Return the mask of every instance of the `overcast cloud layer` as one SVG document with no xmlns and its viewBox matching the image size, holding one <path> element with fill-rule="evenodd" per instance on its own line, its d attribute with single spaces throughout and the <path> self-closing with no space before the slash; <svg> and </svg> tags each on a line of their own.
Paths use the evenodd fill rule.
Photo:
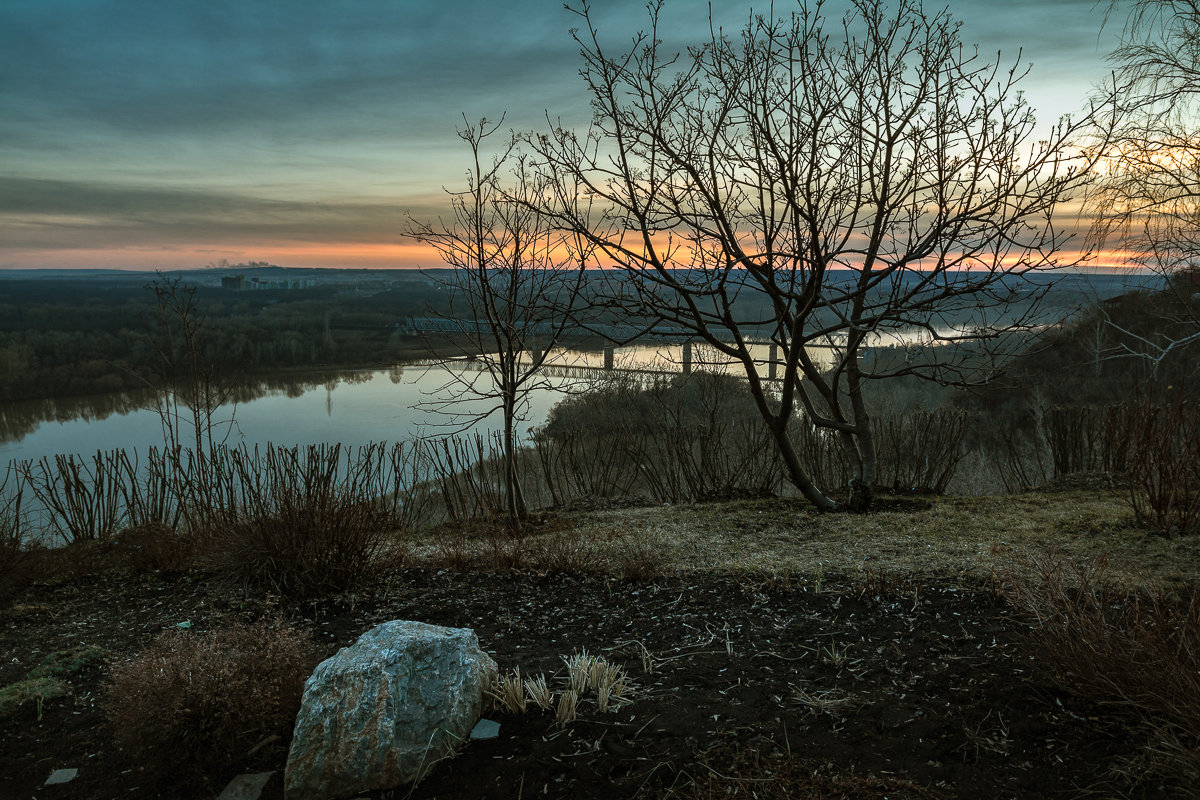
<svg viewBox="0 0 1200 800">
<path fill-rule="evenodd" d="M 0 5 L 0 267 L 74 266 L 187 267 L 217 260 L 272 259 L 299 266 L 411 266 L 416 251 L 398 236 L 406 214 L 433 215 L 446 203 L 440 187 L 460 185 L 466 161 L 454 131 L 462 116 L 499 118 L 518 130 L 544 126 L 545 113 L 582 128 L 588 117 L 576 48 L 567 31 L 579 21 L 556 0 L 352 0 L 205 0 L 4 0 Z M 949 4 L 968 42 L 1015 59 L 1019 48 L 1034 68 L 1025 89 L 1041 120 L 1080 110 L 1092 85 L 1103 80 L 1115 30 L 1100 35 L 1100 8 L 1090 0 L 965 0 Z M 596 1 L 600 31 L 615 49 L 646 23 L 643 0 Z M 707 33 L 706 4 L 695 0 L 668 0 L 663 33 L 673 46 L 701 40 Z M 718 23 L 734 31 L 748 19 L 746 4 L 713 2 Z M 828 3 L 828 15 L 836 19 L 845 4 Z"/>
</svg>

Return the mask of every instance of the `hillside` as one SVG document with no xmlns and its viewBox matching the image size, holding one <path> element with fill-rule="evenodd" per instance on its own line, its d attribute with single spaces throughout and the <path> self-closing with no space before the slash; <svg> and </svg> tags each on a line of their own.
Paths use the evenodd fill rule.
<svg viewBox="0 0 1200 800">
<path fill-rule="evenodd" d="M 492 709 L 484 714 L 502 723 L 499 740 L 471 743 L 405 797 L 721 797 L 753 791 L 755 797 L 942 798 L 1044 797 L 1097 785 L 1155 796 L 1184 785 L 1169 761 L 1147 768 L 1153 734 L 1133 711 L 1073 680 L 1053 658 L 1054 627 L 1037 625 L 1030 610 L 1061 611 L 1063 579 L 1131 608 L 1121 586 L 1156 590 L 1159 617 L 1194 593 L 1200 562 L 1196 538 L 1163 539 L 1137 528 L 1118 494 L 1070 491 L 997 498 L 885 498 L 871 515 L 817 515 L 800 502 L 776 499 L 648 508 L 605 508 L 545 513 L 520 537 L 486 521 L 445 526 L 396 541 L 399 559 L 363 590 L 296 601 L 234 587 L 201 569 L 171 570 L 170 551 L 151 535 L 105 546 L 81 546 L 43 556 L 41 577 L 0 614 L 0 684 L 10 700 L 36 665 L 72 663 L 56 672 L 66 690 L 37 702 L 11 705 L 0 723 L 0 795 L 28 798 L 55 768 L 79 768 L 78 779 L 55 789 L 54 797 L 211 797 L 239 772 L 275 771 L 264 797 L 279 798 L 290 727 L 288 714 L 213 761 L 192 765 L 193 736 L 144 698 L 138 720 L 162 746 L 150 755 L 118 750 L 105 721 L 107 674 L 161 635 L 202 642 L 215 631 L 262 619 L 298 638 L 310 633 L 321 658 L 383 620 L 399 618 L 473 628 L 504 670 L 562 680 L 563 657 L 586 650 L 625 669 L 629 690 L 615 712 L 581 700 L 576 720 L 559 726 L 551 712 Z M 245 709 L 249 676 L 212 688 L 213 708 Z"/>
</svg>

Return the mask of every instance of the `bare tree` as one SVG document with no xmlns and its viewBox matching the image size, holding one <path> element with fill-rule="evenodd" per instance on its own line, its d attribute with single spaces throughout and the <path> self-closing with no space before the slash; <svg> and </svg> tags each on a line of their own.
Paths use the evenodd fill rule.
<svg viewBox="0 0 1200 800">
<path fill-rule="evenodd" d="M 650 5 L 649 29 L 617 56 L 606 53 L 586 2 L 572 7 L 595 119 L 586 134 L 556 127 L 533 140 L 541 167 L 557 191 L 551 212 L 557 225 L 585 237 L 624 275 L 612 300 L 641 318 L 683 329 L 743 366 L 751 392 L 781 454 L 791 482 L 821 510 L 870 508 L 877 464 L 864 381 L 912 373 L 948 383 L 985 377 L 1004 334 L 1027 329 L 1044 288 L 1021 279 L 1029 273 L 1075 263 L 1058 254 L 1068 235 L 1050 217 L 1056 206 L 1087 178 L 1087 157 L 1068 147 L 1086 120 L 1066 121 L 1040 131 L 1018 88 L 1027 68 L 981 57 L 961 43 L 957 25 L 946 12 L 926 13 L 919 3 L 901 0 L 891 12 L 878 0 L 856 0 L 840 24 L 827 21 L 820 3 L 802 2 L 786 20 L 754 15 L 736 38 L 714 29 L 708 40 L 681 54 L 666 52 L 657 34 L 662 2 Z M 840 439 L 854 470 L 847 504 L 813 481 L 789 436 L 789 426 L 809 423 Z M 776 346 L 778 382 L 772 382 L 756 340 Z M 832 363 L 818 357 L 817 345 L 832 347 Z"/>
<path fill-rule="evenodd" d="M 1123 5 L 1114 1 L 1109 8 L 1110 17 L 1124 5 L 1129 7 L 1120 45 L 1111 57 L 1117 76 L 1117 101 L 1113 109 L 1113 131 L 1105 178 L 1097 183 L 1090 201 L 1098 219 L 1095 232 L 1098 242 L 1129 252 L 1131 260 L 1164 276 L 1171 303 L 1166 315 L 1148 336 L 1113 325 L 1119 335 L 1107 356 L 1146 359 L 1155 373 L 1164 361 L 1200 339 L 1200 314 L 1193 296 L 1200 291 L 1200 3 L 1195 0 L 1139 0 Z"/>
<path fill-rule="evenodd" d="M 540 209 L 543 186 L 529 170 L 525 156 L 516 152 L 517 139 L 511 138 L 490 161 L 483 152 L 484 141 L 495 135 L 503 122 L 467 124 L 464 117 L 464 127 L 457 133 L 470 149 L 472 160 L 465 191 L 449 192 L 454 219 L 433 224 L 411 219 L 407 235 L 433 246 L 453 271 L 441 280 L 448 294 L 451 340 L 482 367 L 474 373 L 451 372 L 454 379 L 467 395 L 496 402 L 476 419 L 481 419 L 498 410 L 502 414 L 506 510 L 513 523 L 526 518 L 527 510 L 517 470 L 516 424 L 526 411 L 530 392 L 553 385 L 543 372 L 547 358 L 570 328 L 572 317 L 580 308 L 590 247 L 577 235 L 556 232 Z"/>
</svg>

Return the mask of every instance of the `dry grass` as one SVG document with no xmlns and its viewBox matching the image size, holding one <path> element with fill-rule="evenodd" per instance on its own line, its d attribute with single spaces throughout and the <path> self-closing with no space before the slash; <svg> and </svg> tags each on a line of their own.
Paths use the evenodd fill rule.
<svg viewBox="0 0 1200 800">
<path fill-rule="evenodd" d="M 24 679 L 0 688 L 0 718 L 10 715 L 24 713 L 27 720 L 40 722 L 45 704 L 49 701 L 71 694 L 72 690 L 69 680 L 82 670 L 103 660 L 107 654 L 101 648 L 90 646 L 80 646 L 73 648 L 54 652 L 44 657 L 39 664 L 27 673 Z"/>
<path fill-rule="evenodd" d="M 845 772 L 837 771 L 832 764 L 811 761 L 783 750 L 764 752 L 760 749 L 726 745 L 701 754 L 696 763 L 687 766 L 680 774 L 680 780 L 662 796 L 683 800 L 720 800 L 733 797 L 760 800 L 790 800 L 794 798 L 811 798 L 815 800 L 841 800 L 848 797 L 863 800 L 932 800 L 943 797 L 943 793 L 900 778 L 856 775 L 852 770 Z"/>
<path fill-rule="evenodd" d="M 1200 537 L 1163 538 L 1137 525 L 1123 496 L 1101 491 L 1075 491 L 979 497 L 883 498 L 872 514 L 819 514 L 802 501 L 791 499 L 742 500 L 688 505 L 627 508 L 560 514 L 545 528 L 531 528 L 521 537 L 502 540 L 483 523 L 451 524 L 409 535 L 405 541 L 414 564 L 451 569 L 526 569 L 542 572 L 600 573 L 638 579 L 666 573 L 701 571 L 734 572 L 763 585 L 791 581 L 817 591 L 825 580 L 850 578 L 870 584 L 883 576 L 901 576 L 906 583 L 948 582 L 979 587 L 1007 583 L 1033 559 L 1051 557 L 1080 566 L 1106 554 L 1119 576 L 1142 585 L 1167 588 L 1200 581 Z"/>
<path fill-rule="evenodd" d="M 548 686 L 547 681 L 544 675 L 540 675 L 534 678 L 526 679 L 524 683 L 526 693 L 529 699 L 533 701 L 542 711 L 554 709 L 554 699 L 552 690 Z"/>
<path fill-rule="evenodd" d="M 418 532 L 405 534 L 404 546 L 411 563 L 437 568 L 461 570 L 494 570 L 525 569 L 547 573 L 576 573 L 609 574 L 644 580 L 663 573 L 665 544 L 633 527 L 609 524 L 595 525 L 589 513 L 573 517 L 552 515 L 539 526 L 529 525 L 519 536 L 506 529 L 501 521 L 484 519 L 447 523 Z"/>
<path fill-rule="evenodd" d="M 1178 596 L 1125 587 L 1108 579 L 1103 561 L 1085 569 L 1072 569 L 1057 561 L 1032 565 L 1019 589 L 1018 599 L 1034 622 L 1029 639 L 1048 682 L 1099 705 L 1139 720 L 1147 740 L 1136 763 L 1117 768 L 1117 777 L 1132 785 L 1144 785 L 1149 776 L 1158 776 L 1171 796 L 1200 798 L 1200 590 L 1194 587 Z"/>
<path fill-rule="evenodd" d="M 576 719 L 577 714 L 578 694 L 572 690 L 568 689 L 561 694 L 556 711 L 556 724 L 560 725 L 564 725 Z"/>
<path fill-rule="evenodd" d="M 157 638 L 144 652 L 114 666 L 102 705 L 116 742 L 141 763 L 176 769 L 188 764 L 215 764 L 236 762 L 266 736 L 287 734 L 299 709 L 303 685 L 317 660 L 309 634 L 286 625 L 261 622 L 250 624 L 231 622 L 210 632 L 171 631 Z"/>
<path fill-rule="evenodd" d="M 624 667 L 612 663 L 603 657 L 591 655 L 584 650 L 561 657 L 567 673 L 559 679 L 564 687 L 555 702 L 555 694 L 545 675 L 522 679 L 519 667 L 499 678 L 491 688 L 490 693 L 496 706 L 506 712 L 516 714 L 525 713 L 531 703 L 543 711 L 554 711 L 557 724 L 564 725 L 576 718 L 580 703 L 591 695 L 599 712 L 604 713 L 619 708 L 633 701 L 629 697 L 631 686 Z"/>
<path fill-rule="evenodd" d="M 519 667 L 509 673 L 500 677 L 490 691 L 495 703 L 507 712 L 516 714 L 525 713 L 527 706 L 526 692 Z"/>
<path fill-rule="evenodd" d="M 795 702 L 804 707 L 814 714 L 821 713 L 837 718 L 842 716 L 842 712 L 855 703 L 856 697 L 843 691 L 835 689 L 809 691 L 799 686 L 793 686 L 792 698 Z"/>
<path fill-rule="evenodd" d="M 632 529 L 659 546 L 664 571 L 731 571 L 746 574 L 793 574 L 815 579 L 819 576 L 905 575 L 909 581 L 946 580 L 975 586 L 992 584 L 997 575 L 1011 575 L 1032 557 L 1048 555 L 1079 565 L 1105 554 L 1126 578 L 1145 585 L 1168 586 L 1200 580 L 1200 537 L 1164 539 L 1134 525 L 1128 505 L 1118 495 L 1083 491 L 991 497 L 931 497 L 923 510 L 884 499 L 877 512 L 866 515 L 818 513 L 802 502 L 782 499 L 604 511 L 587 524 L 602 531 L 608 528 Z"/>
</svg>

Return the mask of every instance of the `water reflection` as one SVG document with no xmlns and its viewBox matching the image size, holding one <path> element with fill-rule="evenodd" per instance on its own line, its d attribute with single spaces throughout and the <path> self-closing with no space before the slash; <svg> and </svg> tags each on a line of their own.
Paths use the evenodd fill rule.
<svg viewBox="0 0 1200 800">
<path fill-rule="evenodd" d="M 254 446 L 270 443 L 286 446 L 342 442 L 353 446 L 455 432 L 476 416 L 486 416 L 494 404 L 471 396 L 462 396 L 461 388 L 446 385 L 447 370 L 438 367 L 410 368 L 294 374 L 274 376 L 235 387 L 233 402 L 217 410 L 214 418 L 222 424 L 218 439 L 228 431 L 227 443 Z M 0 405 L 0 466 L 11 460 L 39 459 L 61 453 L 88 453 L 118 448 L 140 451 L 163 444 L 163 432 L 153 393 L 144 392 Z M 560 394 L 550 388 L 532 393 L 524 429 L 544 421 Z M 426 406 L 450 403 L 458 415 L 432 413 Z"/>
<path fill-rule="evenodd" d="M 155 409 L 156 392 L 144 390 L 0 404 L 0 445 L 18 441 L 36 431 L 43 423 L 94 422 L 102 421 L 114 415 L 125 415 L 142 410 L 149 411 Z M 319 384 L 334 388 L 339 382 L 360 383 L 370 379 L 373 370 L 291 373 L 266 377 L 239 382 L 233 386 L 231 398 L 235 404 L 242 405 L 270 395 L 282 393 L 290 398 L 298 398 Z"/>
<path fill-rule="evenodd" d="M 228 424 L 229 444 L 263 445 L 270 443 L 286 446 L 340 442 L 352 446 L 455 432 L 475 416 L 486 417 L 496 404 L 493 400 L 475 396 L 465 385 L 481 379 L 479 363 L 466 360 L 396 365 L 388 369 L 286 373 L 235 385 L 232 402 L 218 411 L 216 418 Z M 141 450 L 163 444 L 161 419 L 155 410 L 156 394 L 146 391 L 18 403 L 0 404 L 0 466 L 13 459 L 36 459 L 61 453 L 85 453 L 118 448 Z M 684 368 L 737 372 L 738 364 L 707 345 L 678 343 L 658 345 L 634 345 L 607 351 L 558 351 L 548 360 L 545 376 L 550 380 L 531 394 L 522 430 L 543 423 L 553 405 L 567 389 L 578 391 L 609 374 L 605 368 L 637 373 L 681 372 Z M 836 348 L 812 347 L 808 354 L 819 366 L 833 364 Z M 769 343 L 752 345 L 752 355 L 765 369 L 775 356 Z M 456 417 L 431 412 L 435 406 L 460 412 Z M 903 347 L 911 341 L 902 337 L 893 346 Z M 484 425 L 487 430 L 495 426 L 494 420 Z"/>
</svg>

